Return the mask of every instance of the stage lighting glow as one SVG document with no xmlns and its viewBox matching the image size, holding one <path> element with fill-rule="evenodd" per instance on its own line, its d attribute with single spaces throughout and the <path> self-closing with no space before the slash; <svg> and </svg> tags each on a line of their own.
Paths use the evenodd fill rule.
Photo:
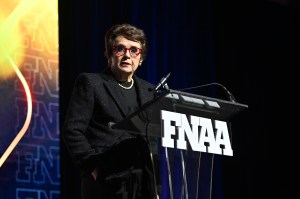
<svg viewBox="0 0 300 199">
<path fill-rule="evenodd" d="M 39 35 L 33 34 L 32 35 L 28 34 L 28 24 L 34 29 L 34 27 L 46 26 L 57 27 L 57 5 L 57 1 L 50 1 L 46 0 L 42 1 L 32 0 L 26 0 L 4 1 L 0 1 L 0 76 L 0 81 L 3 79 L 14 79 L 16 74 L 20 80 L 25 92 L 27 101 L 27 115 L 24 124 L 22 128 L 1 157 L 0 160 L 0 168 L 2 165 L 28 129 L 32 114 L 32 98 L 30 90 L 25 78 L 20 70 L 26 60 L 26 50 L 31 49 L 35 49 L 37 55 L 47 57 L 56 59 L 57 54 L 57 47 L 58 43 L 57 39 L 57 35 L 54 35 L 49 32 L 47 35 L 42 35 L 46 38 L 48 46 L 46 51 L 41 47 Z M 38 13 L 46 21 L 36 22 L 36 15 L 32 15 L 31 13 Z M 49 12 L 53 16 L 49 18 Z M 45 4 L 49 6 L 45 9 Z"/>
<path fill-rule="evenodd" d="M 17 66 L 9 55 L 5 50 L 1 48 L 1 51 L 4 56 L 5 54 L 5 56 L 14 70 L 21 82 L 24 88 L 26 94 L 27 102 L 27 112 L 26 119 L 22 128 L 19 132 L 15 138 L 11 143 L 0 159 L 0 167 L 1 167 L 7 158 L 18 143 L 24 135 L 28 128 L 31 120 L 32 112 L 32 99 L 30 90 L 28 85 L 24 77 Z"/>
</svg>

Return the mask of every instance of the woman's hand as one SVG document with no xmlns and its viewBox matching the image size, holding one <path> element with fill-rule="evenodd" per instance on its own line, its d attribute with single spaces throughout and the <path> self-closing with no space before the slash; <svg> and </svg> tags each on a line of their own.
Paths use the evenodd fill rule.
<svg viewBox="0 0 300 199">
<path fill-rule="evenodd" d="M 96 167 L 91 174 L 96 182 L 98 175 L 98 168 Z"/>
</svg>

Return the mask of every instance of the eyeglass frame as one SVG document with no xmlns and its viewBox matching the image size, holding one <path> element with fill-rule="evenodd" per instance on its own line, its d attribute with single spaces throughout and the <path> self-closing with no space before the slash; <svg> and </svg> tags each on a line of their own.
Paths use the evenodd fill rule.
<svg viewBox="0 0 300 199">
<path fill-rule="evenodd" d="M 113 54 L 119 57 L 125 55 L 128 50 L 130 55 L 133 59 L 134 58 L 140 55 L 141 53 L 142 55 L 142 49 L 135 46 L 129 47 L 131 48 L 126 48 L 125 46 L 121 45 L 113 45 Z M 115 51 L 117 47 L 121 47 L 120 46 L 124 48 L 125 50 L 124 49 L 123 54 L 119 55 L 116 54 L 119 52 L 115 52 Z M 136 56 L 132 56 L 132 54 L 130 50 L 133 48 L 135 48 L 139 51 L 138 52 Z"/>
</svg>

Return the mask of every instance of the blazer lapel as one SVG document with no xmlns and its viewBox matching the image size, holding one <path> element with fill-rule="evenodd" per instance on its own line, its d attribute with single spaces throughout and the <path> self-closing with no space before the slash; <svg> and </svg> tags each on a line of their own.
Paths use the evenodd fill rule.
<svg viewBox="0 0 300 199">
<path fill-rule="evenodd" d="M 111 77 L 107 76 L 108 77 L 104 83 L 107 89 L 107 92 L 110 93 L 110 94 L 119 108 L 124 117 L 126 116 L 126 104 L 119 91 L 118 85 L 117 84 L 115 80 Z"/>
<path fill-rule="evenodd" d="M 147 84 L 143 83 L 143 81 L 139 79 L 139 78 L 135 76 L 134 79 L 134 80 L 136 84 L 137 92 L 140 102 L 140 104 L 141 106 L 152 99 L 153 99 L 153 94 L 152 90 L 154 90 Z"/>
<path fill-rule="evenodd" d="M 119 91 L 119 89 L 118 85 L 114 79 L 110 73 L 109 75 L 109 71 L 106 71 L 106 75 L 103 78 L 107 81 L 104 81 L 104 85 L 106 86 L 108 93 L 110 93 L 112 97 L 115 101 L 117 105 L 121 111 L 124 117 L 126 117 L 127 113 L 127 108 L 126 110 L 127 105 L 124 99 Z M 137 93 L 138 97 L 140 101 L 140 105 L 142 105 L 149 101 L 149 100 L 153 99 L 153 92 L 151 91 L 151 87 L 143 82 L 140 78 L 134 75 L 133 77 L 136 85 Z"/>
</svg>

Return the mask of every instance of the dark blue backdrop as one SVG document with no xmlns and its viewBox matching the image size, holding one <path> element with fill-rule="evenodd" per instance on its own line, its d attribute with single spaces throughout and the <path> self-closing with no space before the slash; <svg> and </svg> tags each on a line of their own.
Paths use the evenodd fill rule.
<svg viewBox="0 0 300 199">
<path fill-rule="evenodd" d="M 288 176 L 293 176 L 293 170 L 287 166 L 290 160 L 285 154 L 285 149 L 284 135 L 294 131 L 292 126 L 293 118 L 289 113 L 297 109 L 292 102 L 296 97 L 296 68 L 300 66 L 299 57 L 299 7 L 298 1 L 273 1 L 269 0 L 253 1 L 214 1 L 208 0 L 192 1 L 166 0 L 140 1 L 136 0 L 86 1 L 75 0 L 70 3 L 59 1 L 60 64 L 60 85 L 61 123 L 64 118 L 75 77 L 81 72 L 99 72 L 106 66 L 107 62 L 103 55 L 104 49 L 104 35 L 106 30 L 115 23 L 129 22 L 145 30 L 148 37 L 149 45 L 148 57 L 138 71 L 138 75 L 154 83 L 158 82 L 160 78 L 170 72 L 172 73 L 168 83 L 173 90 L 215 82 L 221 83 L 234 94 L 238 102 L 250 105 L 249 109 L 231 121 L 233 134 L 234 157 L 218 157 L 216 160 L 218 180 L 214 186 L 216 191 L 212 198 L 236 199 L 247 198 L 272 198 L 276 196 L 282 196 L 286 198 L 291 193 L 291 189 L 287 186 Z M 78 169 L 73 164 L 62 143 L 61 148 L 61 198 L 79 198 L 79 176 L 74 176 Z M 206 95 L 226 99 L 218 87 L 212 86 L 192 91 Z"/>
</svg>

